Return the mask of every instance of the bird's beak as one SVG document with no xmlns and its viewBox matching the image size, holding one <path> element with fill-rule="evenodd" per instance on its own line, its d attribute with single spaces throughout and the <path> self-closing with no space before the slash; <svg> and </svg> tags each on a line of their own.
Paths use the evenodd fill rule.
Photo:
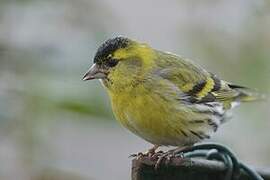
<svg viewBox="0 0 270 180">
<path fill-rule="evenodd" d="M 106 74 L 103 72 L 102 71 L 98 66 L 97 64 L 93 64 L 83 77 L 83 79 L 81 80 L 85 81 L 95 79 L 102 79 L 106 77 Z"/>
</svg>

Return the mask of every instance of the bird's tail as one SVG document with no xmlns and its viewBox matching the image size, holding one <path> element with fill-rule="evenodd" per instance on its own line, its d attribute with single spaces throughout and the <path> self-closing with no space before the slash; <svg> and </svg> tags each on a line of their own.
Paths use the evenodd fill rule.
<svg viewBox="0 0 270 180">
<path fill-rule="evenodd" d="M 236 101 L 242 102 L 246 102 L 259 101 L 266 100 L 267 98 L 265 94 L 262 94 L 256 91 L 257 90 L 252 90 L 252 89 L 241 86 L 235 85 L 230 84 L 229 87 L 237 92 L 237 96 L 235 98 Z"/>
</svg>

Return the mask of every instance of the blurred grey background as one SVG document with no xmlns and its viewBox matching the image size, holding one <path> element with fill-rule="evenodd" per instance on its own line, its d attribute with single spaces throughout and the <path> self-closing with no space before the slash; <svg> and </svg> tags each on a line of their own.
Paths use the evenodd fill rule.
<svg viewBox="0 0 270 180">
<path fill-rule="evenodd" d="M 127 1 L 119 0 L 0 0 L 0 179 L 7 180 L 56 180 L 60 179 L 123 180 L 130 179 L 130 163 L 129 154 L 147 150 L 150 145 L 122 128 L 114 119 L 106 92 L 98 82 L 81 82 L 82 76 L 92 63 L 92 59 L 98 46 L 106 39 L 118 35 L 123 35 L 149 43 L 155 48 L 173 52 L 192 59 L 210 71 L 227 80 L 256 89 L 269 94 L 270 86 L 270 3 L 266 0 L 205 0 L 201 1 L 189 0 L 172 0 L 168 1 L 146 0 Z M 270 123 L 269 118 L 270 114 L 269 101 L 260 103 L 246 104 L 234 110 L 234 118 L 223 126 L 214 136 L 211 141 L 220 142 L 230 146 L 241 160 L 248 164 L 256 166 L 270 166 Z"/>
</svg>

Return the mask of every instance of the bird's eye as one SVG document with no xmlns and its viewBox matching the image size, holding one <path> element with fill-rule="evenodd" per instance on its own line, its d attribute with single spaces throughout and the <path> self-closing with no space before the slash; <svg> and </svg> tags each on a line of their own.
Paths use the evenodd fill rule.
<svg viewBox="0 0 270 180">
<path fill-rule="evenodd" d="M 113 67 L 117 65 L 119 61 L 115 59 L 108 59 L 107 64 L 109 67 Z"/>
</svg>

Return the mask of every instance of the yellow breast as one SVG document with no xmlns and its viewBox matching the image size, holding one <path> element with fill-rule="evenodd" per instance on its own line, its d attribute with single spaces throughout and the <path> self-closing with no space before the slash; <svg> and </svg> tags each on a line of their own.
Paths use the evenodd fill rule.
<svg viewBox="0 0 270 180">
<path fill-rule="evenodd" d="M 175 112 L 175 107 L 172 103 L 170 106 L 166 100 L 161 98 L 156 94 L 149 92 L 142 86 L 137 86 L 136 88 L 132 88 L 129 92 L 115 93 L 109 92 L 111 98 L 113 111 L 116 117 L 122 125 L 137 135 L 150 142 L 154 144 L 166 145 L 179 144 L 179 140 L 184 139 L 181 129 L 183 129 L 186 123 L 179 118 Z"/>
</svg>

